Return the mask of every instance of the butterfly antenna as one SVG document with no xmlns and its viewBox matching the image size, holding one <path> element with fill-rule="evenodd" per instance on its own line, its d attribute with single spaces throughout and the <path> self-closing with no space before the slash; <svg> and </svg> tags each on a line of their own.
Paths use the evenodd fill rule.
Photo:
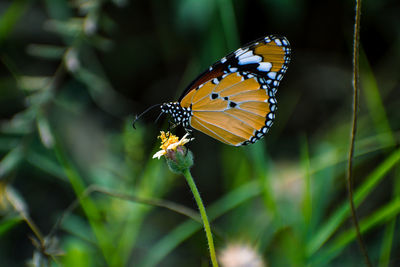
<svg viewBox="0 0 400 267">
<path fill-rule="evenodd" d="M 157 104 L 153 105 L 146 109 L 145 111 L 138 115 L 136 115 L 135 119 L 132 124 L 133 128 L 136 129 L 135 124 L 138 119 L 139 119 L 145 114 L 152 109 L 156 107 L 162 105 L 160 104 Z M 159 115 L 160 116 L 162 113 Z"/>
<path fill-rule="evenodd" d="M 158 116 L 155 121 L 156 124 L 160 118 L 164 113 L 162 111 Z"/>
</svg>

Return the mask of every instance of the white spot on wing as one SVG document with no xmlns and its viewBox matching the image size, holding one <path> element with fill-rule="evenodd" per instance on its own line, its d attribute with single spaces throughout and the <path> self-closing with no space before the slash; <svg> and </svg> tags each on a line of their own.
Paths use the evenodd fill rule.
<svg viewBox="0 0 400 267">
<path fill-rule="evenodd" d="M 282 46 L 282 44 L 280 40 L 278 39 L 273 40 L 275 41 L 275 42 L 278 46 Z"/>
<path fill-rule="evenodd" d="M 228 69 L 232 72 L 235 72 L 239 69 L 235 67 L 232 67 Z"/>
<path fill-rule="evenodd" d="M 249 50 L 251 51 L 249 51 L 245 53 L 240 55 L 238 59 L 240 60 L 248 57 L 252 57 L 253 55 L 253 51 Z"/>
<path fill-rule="evenodd" d="M 269 78 L 274 79 L 276 78 L 276 74 L 278 73 L 274 72 L 269 72 L 267 75 Z"/>
<path fill-rule="evenodd" d="M 272 64 L 269 62 L 261 62 L 257 68 L 260 71 L 266 72 L 270 71 L 271 67 L 272 69 Z"/>
<path fill-rule="evenodd" d="M 227 61 L 226 57 L 223 57 L 220 61 L 221 63 L 225 63 Z"/>
<path fill-rule="evenodd" d="M 239 61 L 238 64 L 241 65 L 256 63 L 263 61 L 261 60 L 263 59 L 259 56 L 253 56 L 244 58 L 239 57 Z M 251 52 L 250 50 L 249 52 Z"/>
<path fill-rule="evenodd" d="M 250 49 L 248 48 L 244 49 L 240 48 L 235 51 L 235 55 L 236 57 L 244 53 Z"/>
</svg>

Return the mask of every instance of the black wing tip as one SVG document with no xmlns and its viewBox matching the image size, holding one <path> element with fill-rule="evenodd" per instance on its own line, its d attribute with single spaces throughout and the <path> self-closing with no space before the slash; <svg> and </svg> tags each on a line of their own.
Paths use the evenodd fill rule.
<svg viewBox="0 0 400 267">
<path fill-rule="evenodd" d="M 282 41 L 284 40 L 286 43 L 287 44 L 283 44 L 285 45 L 283 46 L 290 47 L 290 43 L 287 37 L 283 35 L 279 34 L 269 34 L 271 35 L 267 35 L 263 38 L 270 38 L 271 40 L 280 39 Z"/>
</svg>

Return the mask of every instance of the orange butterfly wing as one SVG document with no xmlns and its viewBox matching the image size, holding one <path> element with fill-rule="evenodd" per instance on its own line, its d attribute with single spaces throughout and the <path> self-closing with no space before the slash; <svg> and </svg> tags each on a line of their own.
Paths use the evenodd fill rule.
<svg viewBox="0 0 400 267">
<path fill-rule="evenodd" d="M 256 77 L 251 75 L 247 77 L 237 72 L 227 75 L 221 79 L 219 83 L 215 84 L 211 81 L 207 82 L 201 88 L 192 91 L 184 97 L 180 103 L 182 107 L 187 107 L 191 106 L 192 114 L 190 121 L 190 126 L 224 143 L 235 146 L 239 146 L 258 134 L 259 138 L 267 132 L 266 119 L 267 115 L 271 113 L 269 99 L 271 99 L 267 92 L 261 85 Z"/>
<path fill-rule="evenodd" d="M 276 105 L 275 92 L 286 70 L 290 59 L 290 51 L 289 42 L 283 37 L 270 36 L 258 40 L 232 53 L 210 67 L 210 71 L 206 72 L 193 82 L 188 88 L 180 101 L 180 107 L 191 109 L 192 115 L 189 121 L 190 126 L 224 143 L 235 146 L 243 145 L 256 142 L 266 134 L 271 126 L 275 117 Z"/>
<path fill-rule="evenodd" d="M 165 103 L 160 106 L 162 113 L 171 114 L 173 121 L 177 124 L 182 124 L 185 128 L 190 126 L 226 144 L 237 146 L 254 143 L 267 133 L 275 118 L 276 104 L 275 96 L 277 88 L 287 69 L 290 58 L 290 48 L 289 43 L 284 37 L 268 36 L 257 40 L 223 58 L 214 64 L 189 85 L 178 102 Z"/>
</svg>

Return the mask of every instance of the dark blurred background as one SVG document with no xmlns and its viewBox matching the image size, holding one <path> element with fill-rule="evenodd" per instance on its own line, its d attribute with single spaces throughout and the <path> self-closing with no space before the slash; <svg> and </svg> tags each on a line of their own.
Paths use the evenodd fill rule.
<svg viewBox="0 0 400 267">
<path fill-rule="evenodd" d="M 222 208 L 215 208 L 220 214 L 214 225 L 221 235 L 217 236 L 217 247 L 222 248 L 231 240 L 244 240 L 258 247 L 258 251 L 271 266 L 302 266 L 316 263 L 320 266 L 358 266 L 362 259 L 355 241 L 342 246 L 330 254 L 293 251 L 307 246 L 338 207 L 346 201 L 345 173 L 352 107 L 352 61 L 355 2 L 351 1 L 262 0 L 252 1 L 210 0 L 137 1 L 119 0 L 66 1 L 62 0 L 1 0 L 0 5 L 0 197 L 0 266 L 23 266 L 38 255 L 28 236 L 33 235 L 21 214 L 21 209 L 31 217 L 46 236 L 57 219 L 84 188 L 91 184 L 148 198 L 164 198 L 196 209 L 184 179 L 169 172 L 164 162 L 150 159 L 159 146 L 158 133 L 168 127 L 165 121 L 154 123 L 159 111 L 150 112 L 139 121 L 135 131 L 131 126 L 134 116 L 154 104 L 177 100 L 187 85 L 211 64 L 248 42 L 270 34 L 286 35 L 292 46 L 292 61 L 278 91 L 278 116 L 268 136 L 255 145 L 242 148 L 228 147 L 201 133 L 195 133 L 196 140 L 188 146 L 196 156 L 192 172 L 206 205 L 210 205 L 246 183 L 258 181 L 262 190 L 253 197 L 250 191 L 241 195 L 252 200 L 233 207 L 223 216 Z M 90 207 L 75 208 L 57 231 L 58 245 L 66 254 L 59 260 L 67 266 L 208 266 L 208 254 L 203 231 L 181 241 L 172 237 L 167 243 L 181 244 L 155 262 L 150 258 L 162 255 L 158 240 L 171 234 L 186 218 L 164 209 L 136 204 L 96 193 L 92 196 L 99 216 L 91 220 Z M 395 0 L 376 1 L 368 0 L 362 2 L 360 69 L 361 89 L 356 153 L 355 186 L 359 185 L 397 149 L 400 125 L 400 82 L 400 2 Z M 367 233 L 365 239 L 374 262 L 394 266 L 399 263 L 398 223 L 396 210 Z M 398 198 L 399 188 L 398 169 L 386 174 L 360 208 L 360 217 L 366 218 L 383 205 Z M 109 233 L 109 241 L 115 245 L 107 259 L 107 246 L 98 245 L 101 234 Z M 347 219 L 337 224 L 338 233 L 350 229 L 352 223 Z M 92 233 L 93 221 L 104 223 L 105 229 Z M 384 239 L 384 233 L 392 233 L 393 243 Z M 174 131 L 181 137 L 185 131 L 178 128 Z M 292 241 L 292 231 L 300 237 Z M 386 251 L 381 242 L 390 248 Z"/>
</svg>

